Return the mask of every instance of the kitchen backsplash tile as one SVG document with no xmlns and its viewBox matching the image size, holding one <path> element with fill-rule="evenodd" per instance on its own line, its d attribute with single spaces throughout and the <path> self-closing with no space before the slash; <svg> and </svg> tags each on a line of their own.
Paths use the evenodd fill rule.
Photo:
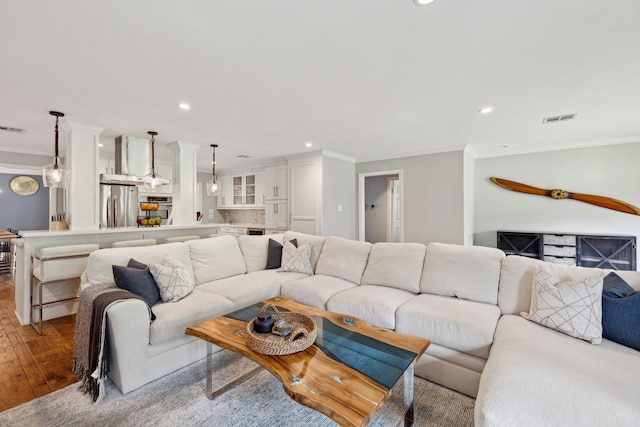
<svg viewBox="0 0 640 427">
<path fill-rule="evenodd" d="M 236 209 L 232 210 L 219 210 L 222 214 L 224 218 L 226 223 L 257 224 L 265 224 L 265 219 L 264 210 L 256 209 L 244 209 L 242 210 Z"/>
</svg>

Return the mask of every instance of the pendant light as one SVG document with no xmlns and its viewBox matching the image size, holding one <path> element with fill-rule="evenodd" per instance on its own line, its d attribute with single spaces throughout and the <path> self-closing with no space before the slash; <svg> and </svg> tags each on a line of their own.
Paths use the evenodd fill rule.
<svg viewBox="0 0 640 427">
<path fill-rule="evenodd" d="M 212 167 L 212 179 L 206 185 L 207 195 L 211 196 L 215 196 L 217 192 L 218 188 L 217 177 L 216 178 L 215 168 L 216 164 L 215 149 L 219 146 L 216 144 L 210 144 L 213 150 Z"/>
<path fill-rule="evenodd" d="M 63 188 L 67 185 L 69 174 L 68 168 L 64 167 L 59 156 L 59 128 L 58 126 L 60 117 L 64 117 L 63 113 L 55 111 L 49 111 L 50 114 L 56 117 L 55 132 L 55 153 L 52 165 L 45 165 L 43 168 L 43 185 L 46 187 Z"/>
<path fill-rule="evenodd" d="M 160 176 L 156 174 L 155 169 L 155 137 L 158 133 L 154 131 L 148 131 L 147 133 L 152 136 L 150 142 L 151 148 L 151 166 L 150 173 L 144 176 L 143 179 L 144 184 L 147 190 L 154 189 L 162 185 Z"/>
</svg>

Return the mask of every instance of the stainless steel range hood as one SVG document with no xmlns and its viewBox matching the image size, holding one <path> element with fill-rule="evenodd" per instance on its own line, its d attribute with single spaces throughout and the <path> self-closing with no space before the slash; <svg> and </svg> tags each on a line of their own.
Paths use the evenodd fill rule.
<svg viewBox="0 0 640 427">
<path fill-rule="evenodd" d="M 115 163 L 114 174 L 100 174 L 100 183 L 105 184 L 138 185 L 144 185 L 143 177 L 148 174 L 151 168 L 149 141 L 145 139 L 128 136 L 117 136 L 115 142 Z M 169 179 L 160 179 L 163 185 L 172 183 Z"/>
</svg>

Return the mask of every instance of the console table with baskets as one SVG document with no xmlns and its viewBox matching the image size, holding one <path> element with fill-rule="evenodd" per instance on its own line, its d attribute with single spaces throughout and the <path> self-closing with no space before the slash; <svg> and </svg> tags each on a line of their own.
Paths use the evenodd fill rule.
<svg viewBox="0 0 640 427">
<path fill-rule="evenodd" d="M 508 255 L 517 255 L 540 259 L 545 261 L 563 264 L 618 270 L 636 270 L 636 236 L 628 235 L 599 235 L 531 232 L 497 231 L 497 248 L 502 250 Z"/>
</svg>

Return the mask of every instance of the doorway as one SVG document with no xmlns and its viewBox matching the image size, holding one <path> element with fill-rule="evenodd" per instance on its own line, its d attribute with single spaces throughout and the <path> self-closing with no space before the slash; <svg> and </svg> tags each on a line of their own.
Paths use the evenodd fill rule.
<svg viewBox="0 0 640 427">
<path fill-rule="evenodd" d="M 358 240 L 372 243 L 381 242 L 404 242 L 403 233 L 402 192 L 402 170 L 389 170 L 385 171 L 363 173 L 359 174 L 359 227 Z"/>
</svg>

